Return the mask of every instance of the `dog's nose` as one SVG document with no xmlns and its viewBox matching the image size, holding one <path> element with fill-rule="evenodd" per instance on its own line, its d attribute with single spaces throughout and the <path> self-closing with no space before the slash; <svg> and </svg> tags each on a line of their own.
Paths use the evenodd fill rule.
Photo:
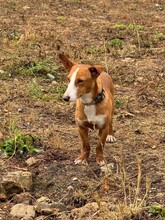
<svg viewBox="0 0 165 220">
<path fill-rule="evenodd" d="M 65 96 L 63 97 L 64 101 L 68 102 L 70 100 L 70 96 Z"/>
</svg>

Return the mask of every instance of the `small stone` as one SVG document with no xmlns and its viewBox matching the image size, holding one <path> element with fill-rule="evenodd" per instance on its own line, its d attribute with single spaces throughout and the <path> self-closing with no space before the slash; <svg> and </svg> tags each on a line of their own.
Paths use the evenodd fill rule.
<svg viewBox="0 0 165 220">
<path fill-rule="evenodd" d="M 37 212 L 44 214 L 49 214 L 59 211 L 57 210 L 62 211 L 66 211 L 66 207 L 63 203 L 57 202 L 55 202 L 51 200 L 47 197 L 42 197 L 38 199 L 35 204 L 35 208 Z"/>
<path fill-rule="evenodd" d="M 0 193 L 0 201 L 2 202 L 6 201 L 7 198 L 5 194 L 4 193 Z"/>
<path fill-rule="evenodd" d="M 42 216 L 38 216 L 37 218 L 34 219 L 37 220 L 45 220 L 45 215 L 40 215 Z"/>
<path fill-rule="evenodd" d="M 16 194 L 12 199 L 13 203 L 17 204 L 18 203 L 23 203 L 29 205 L 32 201 L 32 197 L 30 193 L 28 192 L 23 192 L 25 193 Z"/>
<path fill-rule="evenodd" d="M 112 169 L 114 168 L 114 164 L 112 163 L 108 163 L 110 164 L 107 164 L 103 166 L 101 166 L 101 171 L 105 173 L 112 173 Z"/>
<path fill-rule="evenodd" d="M 71 180 L 76 181 L 79 179 L 76 177 L 75 177 Z"/>
<path fill-rule="evenodd" d="M 54 80 L 53 82 L 52 80 L 52 85 L 58 85 L 58 82 Z"/>
<path fill-rule="evenodd" d="M 23 112 L 23 109 L 19 108 L 18 111 L 18 112 L 22 113 L 20 112 Z"/>
<path fill-rule="evenodd" d="M 10 214 L 15 217 L 26 219 L 34 218 L 35 216 L 35 210 L 33 206 L 28 205 L 21 203 L 14 205 L 11 209 L 11 210 Z"/>
<path fill-rule="evenodd" d="M 39 161 L 33 157 L 31 157 L 29 158 L 25 161 L 28 166 L 31 166 L 37 163 Z"/>
<path fill-rule="evenodd" d="M 121 61 L 126 62 L 128 63 L 129 62 L 134 62 L 135 60 L 131 58 L 128 57 L 126 58 Z"/>
<path fill-rule="evenodd" d="M 27 5 L 26 4 L 23 8 L 23 10 L 26 10 L 31 8 Z"/>
<path fill-rule="evenodd" d="M 74 187 L 70 185 L 71 186 L 69 186 L 66 188 L 70 191 L 74 190 Z"/>
<path fill-rule="evenodd" d="M 143 79 L 145 78 L 141 77 L 137 77 L 137 81 L 139 82 L 143 82 Z"/>
<path fill-rule="evenodd" d="M 50 74 L 47 74 L 47 77 L 53 80 L 54 79 L 55 79 L 54 75 Z"/>
<path fill-rule="evenodd" d="M 153 144 L 152 149 L 156 149 L 158 147 L 154 145 Z"/>
</svg>

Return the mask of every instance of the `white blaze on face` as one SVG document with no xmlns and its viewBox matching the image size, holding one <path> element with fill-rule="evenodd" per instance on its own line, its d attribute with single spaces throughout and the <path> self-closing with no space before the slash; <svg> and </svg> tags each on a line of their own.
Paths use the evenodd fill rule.
<svg viewBox="0 0 165 220">
<path fill-rule="evenodd" d="M 77 87 L 75 85 L 75 81 L 77 74 L 77 73 L 79 70 L 79 68 L 77 68 L 73 73 L 70 79 L 70 81 L 67 88 L 66 92 L 64 93 L 64 97 L 70 96 L 68 97 L 70 97 L 69 101 L 71 102 L 75 102 L 77 98 Z"/>
</svg>

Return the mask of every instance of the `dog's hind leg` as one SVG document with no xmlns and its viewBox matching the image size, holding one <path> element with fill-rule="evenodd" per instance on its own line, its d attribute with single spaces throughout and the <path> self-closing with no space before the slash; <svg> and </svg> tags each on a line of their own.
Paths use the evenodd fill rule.
<svg viewBox="0 0 165 220">
<path fill-rule="evenodd" d="M 103 155 L 103 150 L 107 135 L 108 135 L 108 127 L 105 128 L 100 130 L 99 131 L 99 141 L 96 148 L 96 159 L 97 163 L 101 166 L 105 164 L 105 161 Z"/>
</svg>

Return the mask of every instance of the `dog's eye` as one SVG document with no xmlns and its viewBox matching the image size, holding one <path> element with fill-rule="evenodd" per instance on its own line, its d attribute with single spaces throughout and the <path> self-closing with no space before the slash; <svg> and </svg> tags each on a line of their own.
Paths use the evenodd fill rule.
<svg viewBox="0 0 165 220">
<path fill-rule="evenodd" d="M 79 84 L 83 82 L 84 82 L 84 80 L 78 79 L 77 82 Z"/>
</svg>

